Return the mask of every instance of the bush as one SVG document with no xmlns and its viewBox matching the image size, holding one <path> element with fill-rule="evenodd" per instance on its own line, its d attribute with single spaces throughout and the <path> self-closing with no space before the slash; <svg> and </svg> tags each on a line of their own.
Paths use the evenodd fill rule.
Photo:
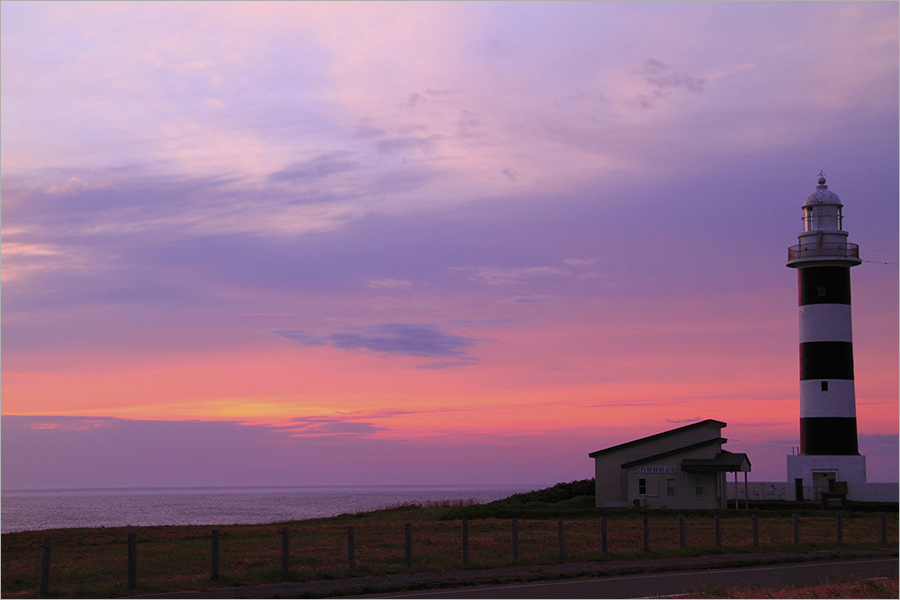
<svg viewBox="0 0 900 600">
<path fill-rule="evenodd" d="M 580 516 L 587 514 L 595 515 L 594 486 L 594 478 L 557 484 L 551 487 L 530 492 L 515 494 L 507 498 L 480 505 L 454 508 L 441 515 L 442 520 L 486 518 L 530 518 L 537 519 Z"/>
</svg>

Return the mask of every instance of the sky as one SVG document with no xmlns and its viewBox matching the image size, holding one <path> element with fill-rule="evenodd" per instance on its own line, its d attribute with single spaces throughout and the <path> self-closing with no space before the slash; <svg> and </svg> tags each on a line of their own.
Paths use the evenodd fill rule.
<svg viewBox="0 0 900 600">
<path fill-rule="evenodd" d="M 784 264 L 802 226 L 801 204 L 822 173 L 844 204 L 844 225 L 865 262 L 852 270 L 854 349 L 859 441 L 871 481 L 898 481 L 898 54 L 897 2 L 838 2 L 110 3 L 2 2 L 2 119 L 2 489 L 174 486 L 432 484 L 549 484 L 594 476 L 590 452 L 703 419 L 725 421 L 726 449 L 749 454 L 752 481 L 785 481 L 787 456 L 799 446 L 798 275 Z"/>
</svg>

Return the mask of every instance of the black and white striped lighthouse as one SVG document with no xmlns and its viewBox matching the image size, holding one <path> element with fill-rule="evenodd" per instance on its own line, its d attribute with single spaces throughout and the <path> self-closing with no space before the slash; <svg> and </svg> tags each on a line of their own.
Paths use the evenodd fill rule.
<svg viewBox="0 0 900 600">
<path fill-rule="evenodd" d="M 794 476 L 812 482 L 815 472 L 829 479 L 865 481 L 865 458 L 858 455 L 858 445 L 852 344 L 850 268 L 861 263 L 858 246 L 847 241 L 848 233 L 843 230 L 842 204 L 838 195 L 828 189 L 824 175 L 820 173 L 817 189 L 803 203 L 803 232 L 799 234 L 799 244 L 789 248 L 788 265 L 798 271 L 800 383 L 800 457 L 795 457 Z"/>
</svg>

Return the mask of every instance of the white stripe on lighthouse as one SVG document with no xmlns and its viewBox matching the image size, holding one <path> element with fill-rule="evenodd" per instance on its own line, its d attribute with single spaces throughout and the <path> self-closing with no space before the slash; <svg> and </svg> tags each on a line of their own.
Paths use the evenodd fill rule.
<svg viewBox="0 0 900 600">
<path fill-rule="evenodd" d="M 847 304 L 808 304 L 799 306 L 800 343 L 811 342 L 831 341 L 852 342 L 852 329 L 851 306 Z"/>
<path fill-rule="evenodd" d="M 800 419 L 826 417 L 849 418 L 856 418 L 855 393 L 855 381 L 841 379 L 825 380 L 827 391 L 822 391 L 822 380 L 814 379 L 800 381 Z"/>
</svg>

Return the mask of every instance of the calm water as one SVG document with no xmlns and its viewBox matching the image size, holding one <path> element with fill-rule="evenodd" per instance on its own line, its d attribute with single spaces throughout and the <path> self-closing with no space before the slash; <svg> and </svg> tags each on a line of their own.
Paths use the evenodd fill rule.
<svg viewBox="0 0 900 600">
<path fill-rule="evenodd" d="M 364 486 L 340 487 L 170 488 L 33 491 L 3 491 L 2 496 L 0 526 L 2 533 L 60 528 L 171 525 L 214 525 L 270 523 L 368 511 L 402 504 L 459 500 L 483 503 L 542 487 L 524 485 L 520 486 Z"/>
</svg>

